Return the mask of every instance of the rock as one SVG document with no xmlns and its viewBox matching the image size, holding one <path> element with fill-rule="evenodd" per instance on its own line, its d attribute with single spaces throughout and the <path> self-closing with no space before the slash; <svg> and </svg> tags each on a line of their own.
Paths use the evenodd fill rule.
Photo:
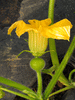
<svg viewBox="0 0 75 100">
<path fill-rule="evenodd" d="M 26 22 L 28 21 L 26 20 L 33 19 L 44 19 L 48 17 L 47 14 L 48 16 L 48 0 L 23 0 L 21 4 L 20 13 L 19 11 L 20 17 L 19 16 L 18 20 L 22 20 L 21 19 L 25 21 Z"/>
<path fill-rule="evenodd" d="M 70 89 L 72 90 L 68 90 L 63 96 L 61 100 L 75 100 L 75 89 Z"/>
</svg>

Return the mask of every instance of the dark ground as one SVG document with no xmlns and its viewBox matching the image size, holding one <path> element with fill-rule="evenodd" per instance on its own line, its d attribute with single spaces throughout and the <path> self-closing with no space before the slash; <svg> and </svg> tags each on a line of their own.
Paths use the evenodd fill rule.
<svg viewBox="0 0 75 100">
<path fill-rule="evenodd" d="M 7 26 L 9 26 L 14 22 L 16 21 L 19 16 L 19 13 L 18 13 L 20 9 L 20 2 L 23 0 L 0 0 L 0 28 L 2 29 Z M 43 77 L 43 86 L 44 88 L 42 89 L 45 89 L 47 85 L 50 80 L 51 77 L 48 75 L 44 74 L 42 75 Z M 65 69 L 64 72 L 65 76 L 68 77 L 69 72 L 74 68 L 70 67 L 72 65 L 68 64 Z M 54 88 L 53 92 L 64 87 L 64 86 L 58 81 L 55 87 Z M 61 100 L 61 96 L 62 97 L 64 93 L 65 92 L 61 93 L 57 95 L 56 94 L 53 98 L 52 96 L 53 99 L 50 100 Z M 26 100 L 20 97 L 17 96 L 13 99 L 16 100 Z M 32 87 L 33 90 L 36 91 L 36 86 L 37 88 L 36 82 Z"/>
</svg>

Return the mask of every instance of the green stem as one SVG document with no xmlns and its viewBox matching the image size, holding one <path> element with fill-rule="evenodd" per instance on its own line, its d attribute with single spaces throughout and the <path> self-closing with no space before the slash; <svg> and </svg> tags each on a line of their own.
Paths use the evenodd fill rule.
<svg viewBox="0 0 75 100">
<path fill-rule="evenodd" d="M 44 100 L 46 100 L 53 89 L 53 88 L 57 81 L 59 77 L 63 71 L 72 53 L 75 47 L 75 37 L 74 37 L 67 52 L 59 67 L 56 71 L 56 72 L 51 81 L 48 85 L 43 95 Z"/>
<path fill-rule="evenodd" d="M 0 83 L 2 83 L 14 88 L 15 88 L 23 92 L 23 93 L 30 94 L 33 96 L 37 97 L 37 96 L 34 91 L 33 91 L 29 88 L 25 86 L 15 82 L 5 78 L 1 77 L 0 78 Z"/>
<path fill-rule="evenodd" d="M 29 52 L 30 53 L 32 52 L 28 50 L 24 50 L 22 51 L 17 55 L 15 59 L 19 56 L 24 52 Z"/>
<path fill-rule="evenodd" d="M 49 4 L 48 13 L 48 18 L 50 18 L 52 22 L 53 25 L 54 21 L 54 6 L 55 0 L 49 0 Z"/>
<path fill-rule="evenodd" d="M 67 87 L 66 87 L 55 92 L 49 95 L 49 97 L 50 97 L 61 92 L 68 90 L 72 88 L 74 88 L 74 86 L 69 86 Z"/>
<path fill-rule="evenodd" d="M 59 64 L 59 62 L 56 50 L 55 40 L 51 38 L 49 40 L 49 46 L 51 58 L 53 65 L 54 66 L 56 66 L 56 68 Z M 54 6 L 55 0 L 49 0 L 49 5 L 48 14 L 48 18 L 50 18 L 52 22 L 51 24 L 55 23 L 54 22 Z"/>
<path fill-rule="evenodd" d="M 51 58 L 53 66 L 56 66 L 57 69 L 59 65 L 59 62 L 56 50 L 55 40 L 51 38 L 49 40 L 49 46 Z M 52 22 L 53 25 L 54 21 L 54 6 L 55 0 L 49 0 L 49 7 L 48 14 L 48 18 L 50 18 Z M 68 86 L 69 84 L 68 80 L 66 78 L 62 72 L 60 79 L 62 83 L 65 83 L 63 84 Z M 63 82 L 63 80 L 64 80 L 64 81 Z"/>
<path fill-rule="evenodd" d="M 37 72 L 38 84 L 37 94 L 41 100 L 42 94 L 42 81 L 41 72 L 39 72 L 41 71 Z"/>
<path fill-rule="evenodd" d="M 63 74 L 61 75 L 60 76 L 58 80 L 64 85 L 67 86 L 69 86 L 69 81 L 67 80 L 66 79 Z M 50 67 L 52 68 L 47 69 L 43 69 L 42 72 L 50 75 L 53 77 L 54 76 L 52 72 L 55 70 L 55 66 Z"/>
<path fill-rule="evenodd" d="M 50 38 L 49 41 L 49 45 L 50 53 L 53 65 L 54 66 L 56 66 L 56 68 L 59 64 L 59 62 L 56 50 L 55 41 L 54 39 Z M 52 22 L 51 24 L 55 23 L 54 22 L 54 6 L 55 0 L 49 0 L 49 5 L 48 14 L 48 18 L 50 18 Z"/>
<path fill-rule="evenodd" d="M 72 79 L 72 74 L 75 73 L 75 69 L 74 69 L 69 73 L 69 77 L 68 78 L 70 82 L 74 81 Z"/>
<path fill-rule="evenodd" d="M 0 89 L 5 91 L 19 96 L 27 99 L 33 100 L 35 99 L 29 96 L 25 95 L 24 94 L 13 91 L 6 88 L 0 88 Z"/>
<path fill-rule="evenodd" d="M 52 66 L 51 68 L 47 69 L 43 69 L 42 72 L 50 75 L 53 76 L 52 72 L 56 69 L 56 66 Z"/>
<path fill-rule="evenodd" d="M 56 50 L 55 41 L 55 40 L 50 38 L 49 41 L 49 46 L 51 58 L 53 65 L 54 66 L 58 67 L 59 63 L 59 62 Z"/>
</svg>

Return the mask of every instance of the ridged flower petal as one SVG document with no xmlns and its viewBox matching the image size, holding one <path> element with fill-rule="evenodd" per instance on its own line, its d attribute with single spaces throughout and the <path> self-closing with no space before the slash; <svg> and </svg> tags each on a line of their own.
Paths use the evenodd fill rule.
<svg viewBox="0 0 75 100">
<path fill-rule="evenodd" d="M 31 31 L 29 30 L 33 30 L 37 32 L 38 31 L 33 28 L 32 27 L 30 24 L 27 24 L 22 20 L 19 21 L 16 21 L 16 22 L 12 24 L 8 30 L 8 34 L 7 32 L 8 35 L 12 33 L 10 32 L 14 31 L 12 30 L 16 28 L 16 31 L 15 31 L 18 37 L 19 37 L 26 32 Z"/>
<path fill-rule="evenodd" d="M 70 30 L 72 27 L 72 25 L 70 21 L 66 19 L 64 19 L 50 26 L 49 26 L 51 23 L 51 19 L 47 18 L 48 19 L 42 20 L 40 21 L 35 19 L 27 21 L 31 24 L 27 24 L 22 20 L 18 21 L 11 25 L 9 29 L 8 30 L 8 34 L 11 34 L 12 30 L 16 28 L 16 33 L 18 37 L 19 37 L 26 32 L 33 31 L 36 33 L 39 33 L 43 36 L 47 38 L 60 39 L 69 40 L 70 36 Z"/>
<path fill-rule="evenodd" d="M 47 38 L 60 39 L 69 40 L 70 36 L 70 30 L 72 27 L 72 25 L 70 21 L 66 19 L 64 19 L 56 23 L 41 30 L 41 34 Z"/>
</svg>

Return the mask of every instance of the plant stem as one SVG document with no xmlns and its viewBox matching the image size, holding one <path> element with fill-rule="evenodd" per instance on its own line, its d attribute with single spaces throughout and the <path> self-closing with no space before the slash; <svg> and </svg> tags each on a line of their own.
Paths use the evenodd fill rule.
<svg viewBox="0 0 75 100">
<path fill-rule="evenodd" d="M 55 92 L 49 95 L 49 97 L 50 97 L 61 92 L 68 90 L 72 88 L 74 88 L 73 84 L 72 86 L 68 86 Z"/>
<path fill-rule="evenodd" d="M 24 52 L 29 52 L 30 53 L 32 52 L 28 50 L 24 50 L 22 51 L 17 55 L 15 59 L 19 56 Z"/>
<path fill-rule="evenodd" d="M 33 91 L 29 88 L 25 86 L 15 82 L 5 78 L 1 77 L 0 78 L 0 83 L 2 83 L 14 88 L 15 88 L 23 92 L 23 93 L 30 94 L 34 96 L 36 96 L 35 92 Z"/>
<path fill-rule="evenodd" d="M 54 21 L 54 6 L 55 0 L 49 0 L 49 4 L 48 13 L 48 18 L 50 18 L 52 22 L 53 25 Z"/>
<path fill-rule="evenodd" d="M 55 40 L 51 38 L 49 40 L 49 46 L 51 58 L 53 66 L 56 66 L 57 69 L 59 65 L 59 62 L 56 50 Z M 55 0 L 49 0 L 49 7 L 48 14 L 48 18 L 50 18 L 52 22 L 53 25 L 54 21 L 54 6 Z M 59 77 L 61 83 L 62 82 L 65 84 L 63 85 L 68 85 L 66 86 L 70 85 L 67 83 L 69 83 L 67 79 L 66 78 L 62 72 L 60 79 Z M 63 79 L 63 80 L 62 81 L 62 79 Z M 64 82 L 63 81 L 64 79 Z"/>
<path fill-rule="evenodd" d="M 29 96 L 25 95 L 24 94 L 13 91 L 6 88 L 0 88 L 0 89 L 5 91 L 19 96 L 27 99 L 33 100 L 35 99 Z"/>
<path fill-rule="evenodd" d="M 57 81 L 59 77 L 63 71 L 72 53 L 75 47 L 75 35 L 74 37 L 67 52 L 65 56 L 64 57 L 64 58 L 61 63 L 59 67 L 56 71 L 56 72 L 51 81 L 48 85 L 43 95 L 43 99 L 46 100 L 53 89 L 53 88 Z"/>
<path fill-rule="evenodd" d="M 59 62 L 56 50 L 55 41 L 54 39 L 50 38 L 49 41 L 49 46 L 51 58 L 53 65 L 54 66 L 56 66 L 56 68 L 59 64 Z M 51 24 L 55 23 L 54 22 L 54 6 L 55 0 L 49 0 L 49 7 L 48 14 L 48 18 L 50 18 L 52 22 Z"/>
<path fill-rule="evenodd" d="M 39 70 L 37 73 L 38 85 L 37 94 L 41 100 L 42 94 L 42 81 L 41 72 Z"/>
<path fill-rule="evenodd" d="M 53 66 L 54 66 L 58 67 L 59 63 L 59 62 L 56 50 L 55 44 L 55 40 L 50 38 L 49 41 L 49 46 L 51 58 Z"/>
<path fill-rule="evenodd" d="M 59 66 L 59 62 L 56 50 L 55 40 L 51 38 L 49 40 L 49 46 L 51 58 L 53 66 L 56 66 L 56 71 Z M 52 22 L 53 25 L 54 21 L 54 6 L 55 0 L 49 0 L 49 7 L 48 14 L 48 18 L 50 18 Z M 66 78 L 62 72 L 61 75 L 59 78 L 60 82 L 67 86 L 69 86 L 69 83 L 67 79 Z"/>
<path fill-rule="evenodd" d="M 75 69 L 74 69 L 69 73 L 69 77 L 68 78 L 70 82 L 74 81 L 72 79 L 72 74 L 75 73 Z"/>
<path fill-rule="evenodd" d="M 65 77 L 63 73 L 62 76 L 61 74 L 58 80 L 64 85 L 67 86 L 69 86 L 69 82 Z M 54 75 L 51 73 L 55 70 L 55 66 L 50 67 L 52 68 L 47 69 L 43 69 L 42 72 L 50 75 L 53 77 Z"/>
</svg>

